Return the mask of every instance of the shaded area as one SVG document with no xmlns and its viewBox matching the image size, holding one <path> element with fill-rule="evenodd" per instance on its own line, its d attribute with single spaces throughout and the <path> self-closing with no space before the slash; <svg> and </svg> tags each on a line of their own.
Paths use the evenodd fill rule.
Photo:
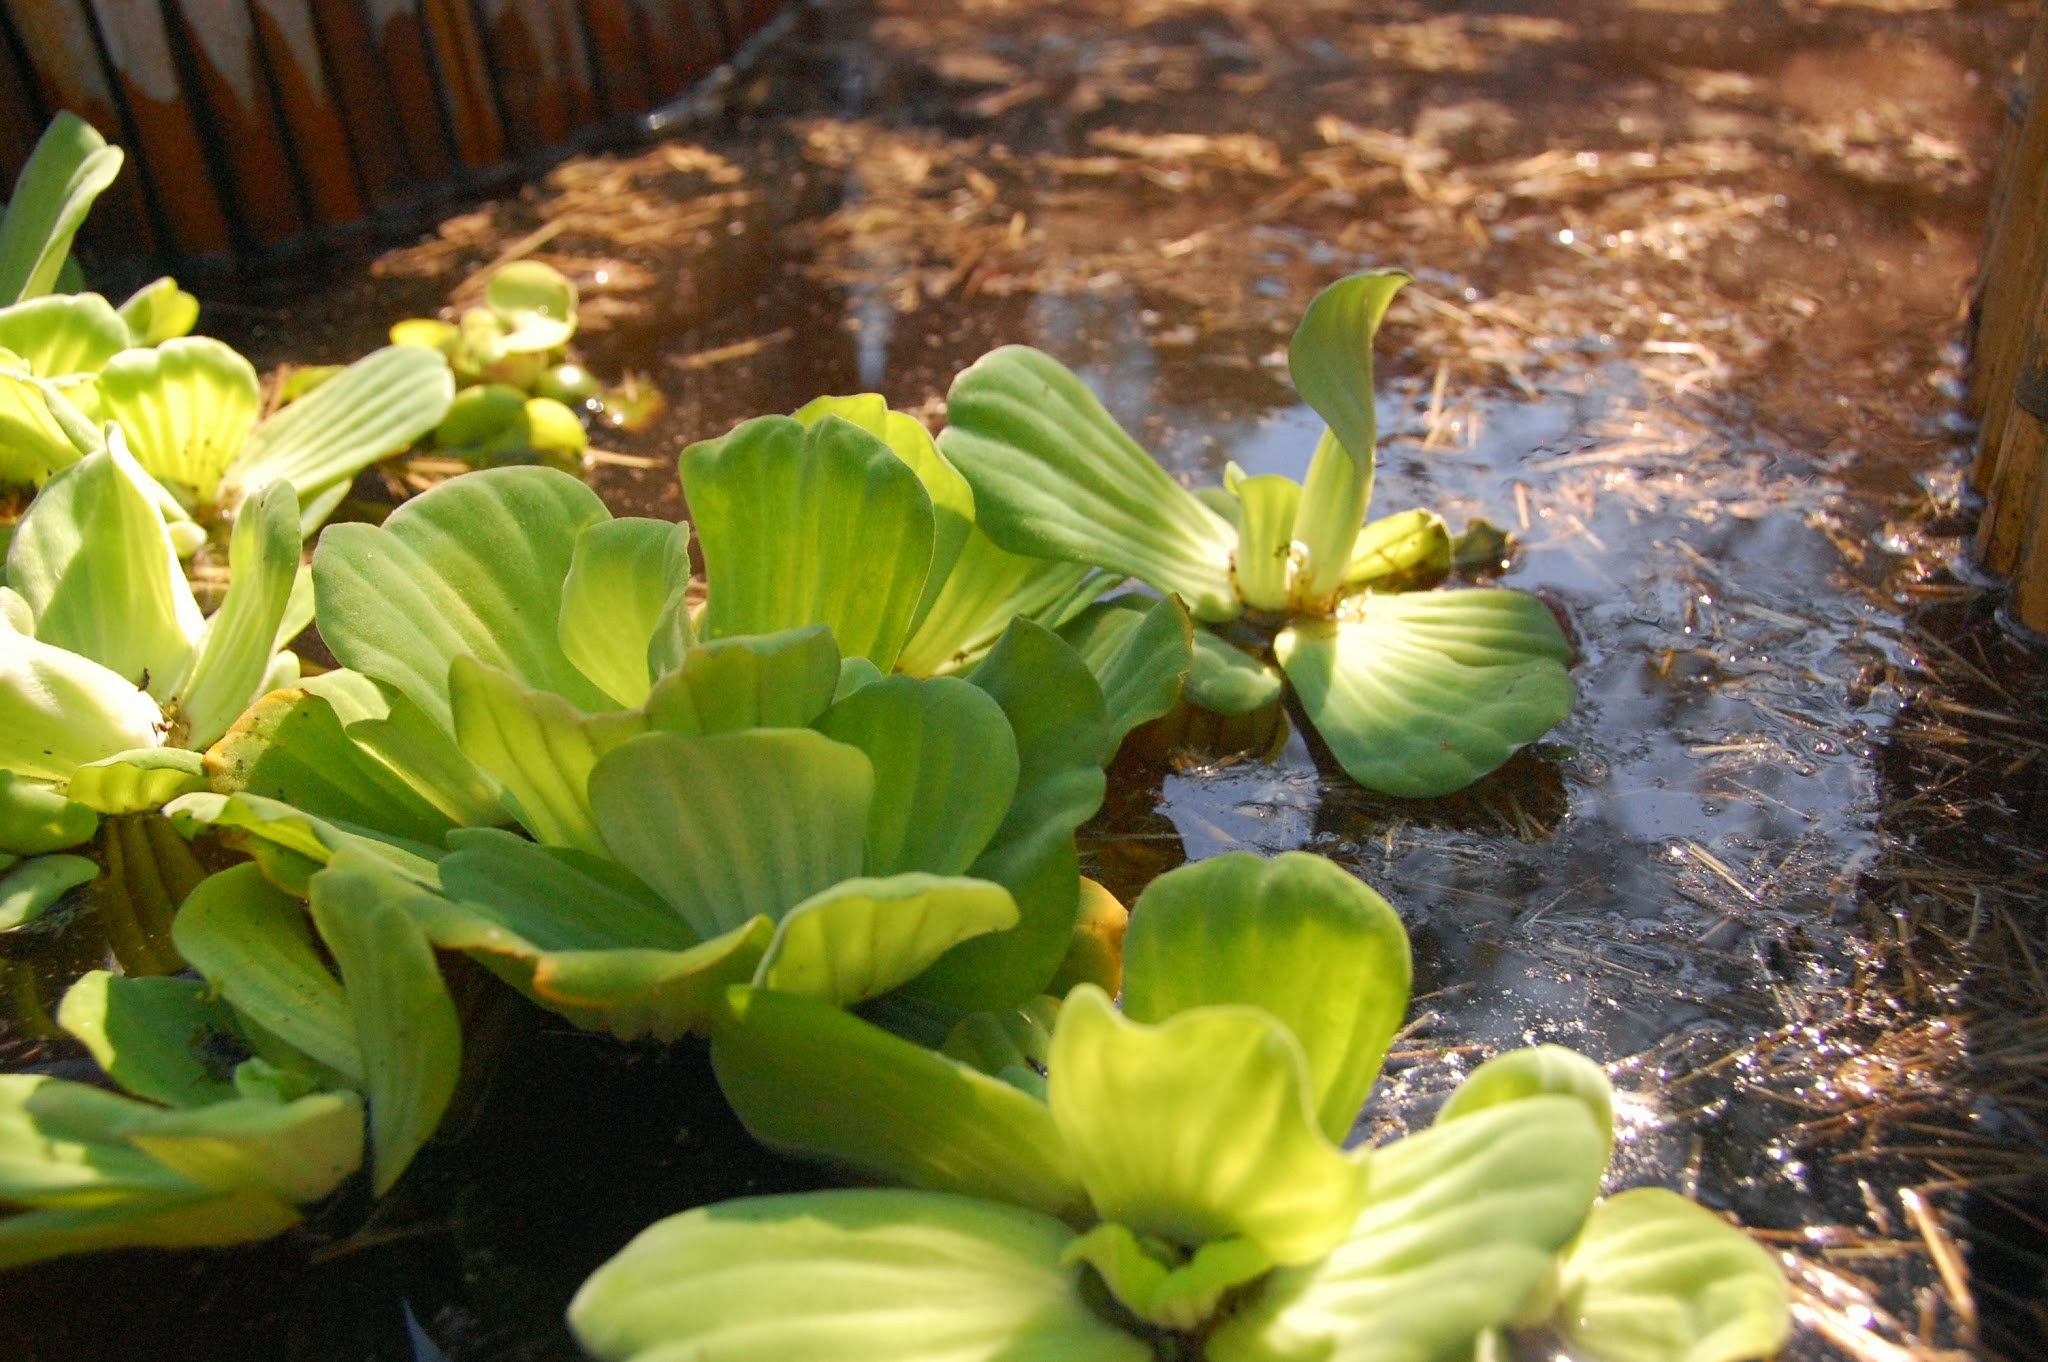
<svg viewBox="0 0 2048 1362">
<path fill-rule="evenodd" d="M 533 254 L 577 276 L 592 367 L 646 372 L 669 396 L 668 414 L 641 434 L 601 433 L 597 485 L 618 508 L 677 515 L 676 452 L 743 417 L 865 387 L 936 420 L 950 375 L 995 343 L 1029 341 L 1075 365 L 1146 445 L 1186 479 L 1305 468 L 1316 425 L 1284 385 L 1284 340 L 1314 288 L 1353 268 L 1401 263 L 1420 276 L 1391 313 L 1382 346 L 1380 511 L 1416 504 L 1494 519 L 1521 541 L 1508 583 L 1543 593 L 1576 632 L 1580 707 L 1544 744 L 1456 800 L 1406 805 L 1334 781 L 1297 733 L 1272 763 L 1201 756 L 1119 767 L 1108 809 L 1086 835 L 1091 868 L 1124 893 L 1188 855 L 1309 847 L 1354 867 L 1402 910 L 1418 949 L 1417 1011 L 1368 1120 L 1378 1138 L 1425 1118 L 1457 1077 L 1498 1047 L 1555 1038 L 1611 1062 L 1623 1094 L 1621 1179 L 1682 1186 L 1782 1247 L 1799 1296 L 1799 1359 L 2040 1356 L 2048 932 L 2041 920 L 2043 673 L 1989 623 L 1994 598 L 1949 571 L 1969 515 L 1956 494 L 1959 308 L 1982 230 L 1986 167 L 2030 4 L 1917 0 L 1254 4 L 1247 0 L 877 0 L 815 9 L 717 108 L 642 154 L 579 159 L 322 289 L 212 310 L 209 325 L 265 362 L 340 359 L 374 344 L 386 320 L 470 296 L 491 263 Z M 452 1357 L 511 1356 L 566 1300 L 567 1259 L 679 1203 L 615 1204 L 633 1177 L 605 1163 L 610 1182 L 479 1185 L 421 1172 L 394 1215 L 434 1241 L 474 1207 L 509 1231 L 459 1275 L 431 1255 L 391 1270 Z M 537 1106 L 595 1095 L 603 1045 L 563 1037 L 531 1073 Z M 360 1350 L 336 1326 L 277 1356 L 403 1356 L 384 1286 Z M 518 1120 L 494 1144 L 508 1163 L 578 1154 Z M 229 1304 L 163 1323 L 166 1334 L 245 1337 Z M 282 1248 L 176 1265 L 208 1283 Z M 394 466 L 361 490 L 400 495 L 419 478 Z M 583 1120 L 593 1131 L 629 1133 L 606 1099 Z M 313 1286 L 272 1321 L 326 1314 Z"/>
</svg>

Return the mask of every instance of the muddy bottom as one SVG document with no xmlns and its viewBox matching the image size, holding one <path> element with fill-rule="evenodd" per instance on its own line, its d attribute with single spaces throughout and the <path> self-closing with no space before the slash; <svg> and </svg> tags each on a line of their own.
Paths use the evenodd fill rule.
<svg viewBox="0 0 2048 1362">
<path fill-rule="evenodd" d="M 996 343 L 1034 343 L 1076 367 L 1145 445 L 1188 482 L 1218 481 L 1225 461 L 1300 476 L 1318 427 L 1285 384 L 1284 340 L 1316 287 L 1359 267 L 1415 270 L 1382 333 L 1378 513 L 1420 504 L 1509 528 L 1518 546 L 1505 581 L 1551 600 L 1576 631 L 1578 708 L 1547 740 L 1465 795 L 1422 803 L 1371 796 L 1336 778 L 1297 734 L 1268 762 L 1200 756 L 1117 767 L 1107 810 L 1083 835 L 1090 870 L 1126 896 L 1185 857 L 1311 849 L 1351 866 L 1402 910 L 1418 949 L 1417 1006 L 1360 1133 L 1379 1139 L 1425 1119 L 1460 1074 L 1501 1046 L 1559 1040 L 1609 1062 L 1622 1095 L 1617 1181 L 1679 1186 L 1781 1248 L 1795 1291 L 1799 1360 L 2048 1356 L 2042 1316 L 2048 1211 L 2048 938 L 2038 886 L 2048 821 L 2044 671 L 1996 626 L 1997 593 L 1957 573 L 1969 526 L 1959 343 L 2004 98 L 2032 5 L 1911 0 L 1251 4 L 1248 0 L 876 0 L 805 10 L 721 100 L 642 153 L 572 160 L 520 194 L 457 214 L 421 242 L 210 311 L 206 324 L 264 364 L 343 359 L 375 344 L 384 321 L 468 296 L 492 261 L 531 253 L 578 277 L 593 368 L 644 374 L 668 395 L 667 413 L 640 434 L 600 430 L 595 481 L 617 510 L 679 515 L 675 453 L 745 417 L 864 388 L 937 420 L 950 376 Z M 805 1177 L 747 1148 L 692 1055 L 627 1054 L 517 1011 L 490 1121 L 441 1146 L 364 1229 L 360 1205 L 277 1245 L 217 1256 L 122 1255 L 0 1279 L 0 1352 L 29 1357 L 429 1358 L 406 1324 L 454 1359 L 573 1357 L 558 1316 L 579 1278 L 647 1220 L 696 1201 Z M 370 500 L 408 487 L 398 468 L 362 484 Z"/>
</svg>

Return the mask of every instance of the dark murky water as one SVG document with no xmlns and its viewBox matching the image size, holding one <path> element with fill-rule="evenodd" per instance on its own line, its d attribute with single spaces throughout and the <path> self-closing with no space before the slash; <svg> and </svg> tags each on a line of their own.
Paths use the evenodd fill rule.
<svg viewBox="0 0 2048 1362">
<path fill-rule="evenodd" d="M 1499 1046 L 1558 1039 L 1614 1063 L 1626 1127 L 1617 1178 L 1681 1185 L 1781 1244 L 1799 1291 L 1799 1359 L 2040 1355 L 2043 1111 L 2038 853 L 2047 819 L 2040 672 L 1986 623 L 1993 600 L 1947 573 L 1961 541 L 1957 341 L 2006 81 L 2030 5 L 1919 0 L 1617 0 L 1455 4 L 1137 0 L 884 0 L 805 12 L 719 106 L 646 155 L 583 160 L 314 295 L 216 310 L 212 327 L 264 360 L 342 358 L 369 345 L 383 319 L 431 306 L 515 240 L 566 217 L 540 254 L 580 277 L 593 367 L 651 373 L 671 402 L 652 430 L 599 442 L 654 466 L 604 465 L 598 483 L 617 507 L 678 515 L 673 453 L 743 417 L 865 387 L 932 414 L 951 374 L 995 343 L 1029 341 L 1076 365 L 1147 446 L 1190 482 L 1219 479 L 1224 461 L 1299 475 L 1317 428 L 1284 384 L 1284 338 L 1314 288 L 1351 268 L 1400 263 L 1417 271 L 1382 340 L 1380 511 L 1418 504 L 1507 526 L 1521 545 L 1506 580 L 1553 601 L 1579 636 L 1578 709 L 1548 740 L 1464 797 L 1409 805 L 1327 779 L 1298 735 L 1274 759 L 1122 766 L 1086 847 L 1093 871 L 1125 894 L 1186 856 L 1310 848 L 1352 866 L 1403 910 L 1418 949 L 1417 1016 L 1366 1122 L 1375 1137 L 1427 1116 L 1456 1075 Z M 517 1059 L 472 1135 L 444 1145 L 357 1241 L 302 1240 L 175 1266 L 138 1254 L 0 1280 L 0 1337 L 31 1357 L 407 1357 L 401 1299 L 455 1359 L 569 1357 L 558 1313 L 572 1286 L 635 1227 L 678 1205 L 800 1175 L 743 1153 L 692 1057 L 627 1056 L 516 1015 Z M 1973 1300 L 1937 1270 L 1947 1235 L 1974 1254 Z"/>
</svg>

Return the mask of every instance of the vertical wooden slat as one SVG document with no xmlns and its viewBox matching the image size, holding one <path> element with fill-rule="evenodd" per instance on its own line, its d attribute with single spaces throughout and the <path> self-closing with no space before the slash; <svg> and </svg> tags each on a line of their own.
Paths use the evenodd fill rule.
<svg viewBox="0 0 2048 1362">
<path fill-rule="evenodd" d="M 48 119 L 36 90 L 32 68 L 25 66 L 16 44 L 11 22 L 0 8 L 0 189 L 11 188 Z"/>
<path fill-rule="evenodd" d="M 692 77 L 689 65 L 689 32 L 668 0 L 626 0 L 636 39 L 643 53 L 650 83 L 650 96 L 653 103 L 664 102 L 679 93 Z"/>
<path fill-rule="evenodd" d="M 362 215 L 364 208 L 346 129 L 329 85 L 318 33 L 308 0 L 253 0 L 252 9 L 258 43 L 290 141 L 292 161 L 297 167 L 309 209 L 315 221 L 331 225 L 352 222 Z"/>
<path fill-rule="evenodd" d="M 345 133 L 350 157 L 363 193 L 373 202 L 388 203 L 400 195 L 409 176 L 403 131 L 408 115 L 382 68 L 385 64 L 371 24 L 372 16 L 358 0 L 310 0 L 310 13 L 321 59 Z M 429 97 L 424 107 L 435 150 L 427 154 L 441 168 L 447 165 L 445 142 L 429 85 L 422 83 L 419 91 Z M 425 71 L 415 26 L 415 69 L 422 79 Z M 383 28 L 381 6 L 378 27 Z"/>
<path fill-rule="evenodd" d="M 198 89 L 186 91 L 187 102 L 202 101 L 217 138 L 212 152 L 223 163 L 232 187 L 228 215 L 257 243 L 277 243 L 302 232 L 307 227 L 284 137 L 284 131 L 265 79 L 253 22 L 243 0 L 170 0 L 178 32 L 192 58 Z"/>
<path fill-rule="evenodd" d="M 653 102 L 642 46 L 636 33 L 632 0 L 583 0 L 583 14 L 591 42 L 591 67 L 596 74 L 604 115 L 614 119 L 646 110 Z"/>
<path fill-rule="evenodd" d="M 359 95 L 371 95 L 380 86 L 390 91 L 389 111 L 411 176 L 430 181 L 448 176 L 459 160 L 449 120 L 445 116 L 426 21 L 418 0 L 364 0 L 360 10 L 361 36 L 367 43 L 367 61 L 358 61 L 351 55 L 350 42 L 356 31 L 356 0 L 319 0 L 323 39 L 336 57 L 337 82 L 345 88 L 344 107 L 352 117 L 374 122 L 385 119 L 387 106 L 380 102 L 358 107 Z M 370 142 L 367 134 L 357 134 L 358 151 Z M 393 184 L 391 194 L 403 197 L 404 184 Z"/>
<path fill-rule="evenodd" d="M 531 152 L 564 143 L 577 128 L 595 119 L 596 104 L 590 84 L 587 50 L 575 15 L 553 0 L 481 0 L 480 11 L 485 26 L 491 69 L 496 80 L 509 143 L 519 152 Z"/>
<path fill-rule="evenodd" d="M 506 156 L 505 130 L 500 119 L 491 72 L 486 62 L 484 44 L 466 0 L 421 0 L 428 46 L 459 159 L 468 166 L 480 168 L 500 163 Z"/>
<path fill-rule="evenodd" d="M 1979 560 L 1996 573 L 2018 575 L 2030 541 L 2041 541 L 2041 552 L 2048 553 L 2048 535 L 2035 535 L 2037 493 L 2044 474 L 2037 453 L 2030 453 L 2026 439 L 2025 407 L 2015 399 L 2026 364 L 2039 361 L 2041 345 L 2048 344 L 2048 322 L 2041 318 L 2048 301 L 2048 102 L 2042 98 L 2048 63 L 2048 5 L 2038 15 L 2023 77 L 2028 94 L 2026 121 L 2005 168 L 2009 183 L 2001 198 L 2001 218 L 1987 234 L 1983 290 L 1973 351 L 1973 386 L 1981 406 L 1980 445 L 1971 478 L 1987 497 L 1974 545 Z"/>
<path fill-rule="evenodd" d="M 668 0 L 678 28 L 684 35 L 686 81 L 694 81 L 715 68 L 731 54 L 732 46 L 724 13 L 724 0 Z"/>
</svg>

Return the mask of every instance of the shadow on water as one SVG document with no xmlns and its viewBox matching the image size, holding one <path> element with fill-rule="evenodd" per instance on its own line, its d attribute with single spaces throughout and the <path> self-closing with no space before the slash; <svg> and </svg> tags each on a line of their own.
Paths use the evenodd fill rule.
<svg viewBox="0 0 2048 1362">
<path fill-rule="evenodd" d="M 1958 313 L 1981 232 L 1989 155 L 2028 4 L 1678 0 L 1260 5 L 1244 0 L 989 0 L 954 8 L 879 0 L 816 8 L 713 110 L 645 153 L 579 159 L 318 290 L 248 298 L 211 322 L 263 361 L 339 359 L 372 345 L 383 320 L 465 293 L 507 249 L 531 250 L 579 278 L 592 366 L 651 375 L 669 407 L 645 432 L 601 432 L 597 485 L 620 510 L 678 515 L 674 454 L 744 417 L 866 387 L 937 421 L 950 375 L 992 345 L 1021 340 L 1055 352 L 1185 482 L 1219 479 L 1224 462 L 1299 475 L 1317 429 L 1285 384 L 1284 340 L 1313 289 L 1349 269 L 1399 263 L 1416 271 L 1382 339 L 1378 510 L 1424 505 L 1508 527 L 1519 545 L 1505 583 L 1540 593 L 1580 643 L 1577 709 L 1543 744 L 1458 798 L 1410 805 L 1335 781 L 1298 730 L 1269 763 L 1189 754 L 1121 765 L 1084 845 L 1091 870 L 1126 897 L 1180 860 L 1232 849 L 1320 851 L 1352 867 L 1399 907 L 1419 951 L 1416 1008 L 1360 1134 L 1383 1138 L 1427 1117 L 1460 1074 L 1501 1046 L 1556 1039 L 1608 1060 L 1622 1093 L 1621 1180 L 1682 1186 L 1782 1248 L 1796 1290 L 1799 1358 L 2040 1357 L 2048 938 L 2037 888 L 2047 812 L 2041 670 L 1988 625 L 1989 597 L 1949 573 L 1969 520 L 1959 492 Z M 0 1280 L 0 1317 L 35 1357 L 176 1356 L 145 1337 L 239 1357 L 405 1357 L 401 1297 L 455 1359 L 567 1355 L 556 1319 L 579 1274 L 661 1210 L 795 1173 L 752 1155 L 714 1112 L 697 1060 L 628 1054 L 541 1027 L 498 1087 L 507 1127 L 443 1145 L 377 1220 L 411 1237 L 309 1267 L 304 1241 L 200 1259 L 129 1255 Z M 107 1309 L 171 1291 L 185 1304 Z"/>
</svg>

